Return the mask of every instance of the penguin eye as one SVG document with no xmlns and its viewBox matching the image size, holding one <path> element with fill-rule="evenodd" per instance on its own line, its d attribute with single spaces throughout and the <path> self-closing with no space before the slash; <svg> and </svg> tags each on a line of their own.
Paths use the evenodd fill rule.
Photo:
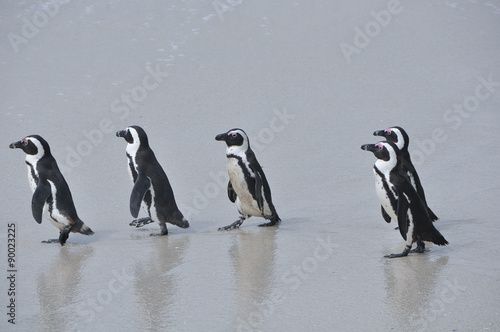
<svg viewBox="0 0 500 332">
<path fill-rule="evenodd" d="M 229 135 L 234 138 L 238 135 L 234 132 L 230 132 Z"/>
<path fill-rule="evenodd" d="M 29 143 L 28 139 L 24 139 L 21 141 L 23 146 L 24 146 L 28 145 L 28 141 Z"/>
</svg>

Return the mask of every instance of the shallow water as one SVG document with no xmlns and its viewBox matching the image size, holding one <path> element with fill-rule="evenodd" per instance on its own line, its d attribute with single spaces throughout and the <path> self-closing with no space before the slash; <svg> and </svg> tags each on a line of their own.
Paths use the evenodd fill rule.
<svg viewBox="0 0 500 332">
<path fill-rule="evenodd" d="M 232 1 L 222 13 L 219 1 L 145 2 L 4 2 L 0 20 L 4 38 L 0 41 L 1 90 L 0 109 L 3 174 L 1 178 L 3 216 L 0 231 L 0 264 L 8 277 L 8 224 L 16 224 L 15 326 L 7 321 L 9 279 L 0 282 L 1 330 L 44 331 L 197 331 L 343 330 L 364 331 L 495 331 L 500 329 L 498 238 L 498 160 L 500 85 L 499 2 L 386 2 L 372 1 L 365 3 Z M 394 224 L 384 223 L 374 189 L 373 156 L 359 149 L 362 144 L 376 142 L 373 131 L 400 124 L 411 135 L 410 151 L 426 192 L 428 203 L 440 219 L 435 225 L 451 244 L 443 248 L 428 243 L 426 253 L 390 260 L 382 256 L 402 251 L 404 243 Z M 192 226 L 185 230 L 170 225 L 168 237 L 149 236 L 160 231 L 156 223 L 137 229 L 130 227 L 128 201 L 132 185 L 126 170 L 125 142 L 113 133 L 133 123 L 142 126 L 173 187 L 177 202 Z M 66 245 L 40 243 L 59 234 L 46 219 L 39 226 L 32 218 L 23 152 L 8 150 L 8 144 L 35 132 L 47 139 L 69 185 L 80 217 L 96 232 L 92 237 L 72 233 Z M 236 206 L 228 201 L 225 147 L 214 136 L 236 126 L 244 129 L 271 185 L 274 203 L 283 223 L 278 228 L 258 228 L 259 218 L 246 220 L 239 230 L 218 233 L 217 229 L 237 219 Z M 343 42 L 359 49 L 347 57 L 342 51 Z M 13 34 L 25 39 L 13 45 Z M 358 32 L 371 29 L 366 39 Z"/>
</svg>

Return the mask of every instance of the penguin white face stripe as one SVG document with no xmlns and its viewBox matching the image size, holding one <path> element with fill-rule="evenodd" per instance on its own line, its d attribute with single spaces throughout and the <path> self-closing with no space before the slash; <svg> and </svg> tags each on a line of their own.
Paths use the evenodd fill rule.
<svg viewBox="0 0 500 332">
<path fill-rule="evenodd" d="M 41 159 L 45 153 L 45 151 L 41 143 L 38 139 L 32 137 L 28 137 L 22 140 L 23 144 L 24 144 L 25 140 L 28 141 L 28 140 L 34 144 L 37 148 L 37 154 L 35 155 L 26 154 L 26 160 L 36 168 L 35 166 L 37 162 L 37 161 Z"/>
<path fill-rule="evenodd" d="M 392 131 L 396 134 L 397 138 L 397 142 L 395 142 L 395 143 L 400 150 L 402 150 L 405 144 L 405 141 L 403 136 L 400 130 L 396 128 L 392 129 Z"/>
<path fill-rule="evenodd" d="M 129 128 L 131 127 L 127 128 L 127 129 L 132 136 L 133 138 L 133 143 L 131 143 L 127 144 L 126 152 L 135 160 L 135 157 L 138 150 L 140 146 L 140 141 L 139 136 L 137 132 L 134 128 Z"/>
</svg>

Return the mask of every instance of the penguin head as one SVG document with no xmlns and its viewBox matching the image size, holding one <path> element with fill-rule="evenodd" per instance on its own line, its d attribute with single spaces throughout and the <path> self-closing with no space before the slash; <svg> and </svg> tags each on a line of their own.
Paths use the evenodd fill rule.
<svg viewBox="0 0 500 332">
<path fill-rule="evenodd" d="M 234 128 L 225 133 L 217 135 L 215 139 L 219 141 L 225 141 L 229 149 L 230 148 L 236 148 L 240 150 L 246 151 L 249 147 L 249 140 L 247 134 L 243 130 L 238 128 Z"/>
<path fill-rule="evenodd" d="M 400 150 L 405 151 L 408 149 L 409 141 L 409 137 L 406 132 L 403 128 L 398 126 L 393 126 L 395 127 L 391 127 L 384 130 L 379 130 L 374 132 L 373 135 L 376 136 L 381 136 L 386 137 L 387 141 L 396 143 L 397 146 Z"/>
<path fill-rule="evenodd" d="M 397 157 L 400 151 L 395 143 L 386 141 L 382 141 L 375 144 L 366 144 L 361 146 L 361 150 L 369 151 L 373 153 L 377 159 L 381 160 L 386 162 L 391 161 L 395 164 L 397 161 Z"/>
<path fill-rule="evenodd" d="M 17 142 L 12 143 L 8 146 L 12 149 L 21 148 L 26 154 L 31 155 L 38 157 L 38 159 L 47 154 L 50 154 L 50 148 L 48 144 L 41 136 L 37 135 L 30 135 Z"/>
<path fill-rule="evenodd" d="M 148 138 L 146 132 L 140 127 L 135 125 L 127 127 L 123 130 L 116 132 L 116 136 L 118 137 L 122 137 L 130 144 L 134 144 L 146 147 L 148 146 Z"/>
</svg>

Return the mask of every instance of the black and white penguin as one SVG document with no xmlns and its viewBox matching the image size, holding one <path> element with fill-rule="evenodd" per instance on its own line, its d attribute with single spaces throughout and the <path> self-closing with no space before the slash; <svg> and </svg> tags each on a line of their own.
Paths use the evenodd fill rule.
<svg viewBox="0 0 500 332">
<path fill-rule="evenodd" d="M 128 159 L 128 164 L 131 177 L 134 184 L 130 199 L 130 211 L 133 217 L 137 218 L 141 205 L 149 215 L 149 218 L 135 219 L 129 226 L 141 227 L 152 222 L 157 221 L 162 229 L 160 235 L 167 235 L 168 233 L 166 222 L 182 228 L 189 228 L 189 222 L 179 210 L 176 204 L 173 191 L 166 174 L 157 160 L 153 151 L 149 146 L 148 138 L 144 130 L 138 126 L 131 126 L 115 134 L 119 137 L 123 137 L 127 142 L 126 154 Z"/>
<path fill-rule="evenodd" d="M 411 183 L 419 195 L 427 209 L 432 221 L 438 220 L 438 218 L 428 206 L 426 200 L 424 191 L 420 179 L 414 166 L 412 163 L 408 149 L 409 143 L 409 136 L 403 128 L 398 126 L 394 126 L 383 130 L 378 130 L 373 133 L 374 136 L 381 136 L 385 137 L 387 141 L 395 143 L 400 151 L 399 158 L 401 167 L 408 177 Z M 384 210 L 382 208 L 382 215 L 387 222 L 390 222 L 390 217 L 386 214 L 384 214 Z"/>
<path fill-rule="evenodd" d="M 228 159 L 228 171 L 230 179 L 228 185 L 228 195 L 231 202 L 236 202 L 240 215 L 240 219 L 229 225 L 218 229 L 221 230 L 229 230 L 237 228 L 242 224 L 244 220 L 252 216 L 261 217 L 271 221 L 268 223 L 260 224 L 261 227 L 273 226 L 277 224 L 281 221 L 272 202 L 271 191 L 262 168 L 258 162 L 253 151 L 251 150 L 248 137 L 243 130 L 236 128 L 225 133 L 217 135 L 215 139 L 219 141 L 225 141 L 227 145 L 226 155 Z"/>
<path fill-rule="evenodd" d="M 70 232 L 79 233 L 86 235 L 91 235 L 95 233 L 78 217 L 69 187 L 58 167 L 57 162 L 51 154 L 50 148 L 47 142 L 41 137 L 37 135 L 32 135 L 24 138 L 20 141 L 10 144 L 11 149 L 21 148 L 27 155 L 26 162 L 28 169 L 28 180 L 33 194 L 31 207 L 34 219 L 40 224 L 42 221 L 42 215 L 44 211 L 49 221 L 60 230 L 60 238 L 47 241 L 42 241 L 45 243 L 58 242 L 63 246 L 68 238 Z"/>
<path fill-rule="evenodd" d="M 433 225 L 427 209 L 417 192 L 410 182 L 406 174 L 401 170 L 399 157 L 400 151 L 395 143 L 391 142 L 379 142 L 375 144 L 364 144 L 361 149 L 373 152 L 377 159 L 374 166 L 375 183 L 377 196 L 385 212 L 394 220 L 398 221 L 399 229 L 402 236 L 406 241 L 406 247 L 401 254 L 393 254 L 386 256 L 390 258 L 407 256 L 409 252 L 417 252 L 422 253 L 425 249 L 425 245 L 423 241 L 430 241 L 437 245 L 445 245 L 449 243 L 446 240 Z M 417 249 L 411 250 L 412 244 L 417 241 Z"/>
</svg>

